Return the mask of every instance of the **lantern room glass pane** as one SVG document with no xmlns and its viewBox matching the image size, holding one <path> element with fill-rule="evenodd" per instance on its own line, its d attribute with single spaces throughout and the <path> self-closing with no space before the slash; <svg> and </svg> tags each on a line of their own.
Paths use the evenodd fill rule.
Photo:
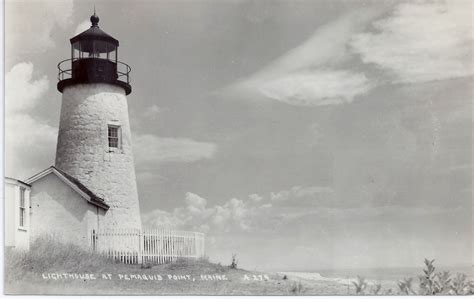
<svg viewBox="0 0 474 299">
<path fill-rule="evenodd" d="M 72 56 L 73 60 L 79 59 L 80 58 L 80 54 L 81 54 L 79 50 L 75 49 L 73 49 L 73 55 L 72 53 L 73 57 Z"/>
<path fill-rule="evenodd" d="M 87 39 L 89 40 L 84 40 L 76 42 L 72 45 L 72 60 L 86 58 L 95 58 L 106 59 L 115 62 L 117 61 L 117 48 L 115 44 L 104 41 L 98 40 L 93 40 Z"/>
<path fill-rule="evenodd" d="M 106 59 L 107 59 L 111 61 L 116 62 L 116 49 L 114 45 L 114 49 L 111 51 L 107 53 L 107 55 Z"/>
</svg>

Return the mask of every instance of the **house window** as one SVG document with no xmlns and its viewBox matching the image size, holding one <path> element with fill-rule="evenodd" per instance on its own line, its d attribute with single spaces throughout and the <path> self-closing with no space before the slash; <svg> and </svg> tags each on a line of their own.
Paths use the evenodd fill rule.
<svg viewBox="0 0 474 299">
<path fill-rule="evenodd" d="M 26 218 L 25 199 L 25 188 L 21 187 L 20 188 L 20 193 L 19 212 L 19 226 L 23 228 L 24 227 L 25 227 L 26 222 Z"/>
<path fill-rule="evenodd" d="M 121 138 L 120 133 L 120 127 L 118 126 L 109 125 L 108 128 L 108 140 L 109 148 L 120 148 L 120 144 Z"/>
</svg>

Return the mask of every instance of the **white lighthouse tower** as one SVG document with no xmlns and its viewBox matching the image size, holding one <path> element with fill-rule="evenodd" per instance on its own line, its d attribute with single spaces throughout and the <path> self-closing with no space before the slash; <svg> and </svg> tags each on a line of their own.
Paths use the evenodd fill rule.
<svg viewBox="0 0 474 299">
<path fill-rule="evenodd" d="M 128 114 L 127 95 L 132 93 L 129 78 L 130 66 L 118 61 L 118 51 L 119 41 L 98 28 L 99 19 L 95 12 L 90 18 L 92 26 L 87 30 L 70 39 L 71 45 L 71 58 L 60 63 L 59 81 L 57 87 L 62 94 L 62 103 L 55 166 L 75 178 L 105 201 L 110 207 L 100 225 L 102 229 L 129 228 L 141 229 L 141 225 L 129 119 Z"/>
</svg>

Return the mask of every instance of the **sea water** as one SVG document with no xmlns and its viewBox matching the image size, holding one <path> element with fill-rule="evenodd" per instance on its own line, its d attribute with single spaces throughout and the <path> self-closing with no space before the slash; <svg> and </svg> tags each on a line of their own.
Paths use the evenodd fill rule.
<svg viewBox="0 0 474 299">
<path fill-rule="evenodd" d="M 423 274 L 423 267 L 405 267 L 403 268 L 388 268 L 344 269 L 320 270 L 317 271 L 321 276 L 329 278 L 355 278 L 359 276 L 372 280 L 399 280 L 412 277 L 412 278 L 417 279 L 419 275 Z M 469 278 L 474 278 L 473 267 L 443 267 L 436 267 L 435 272 L 449 271 L 451 274 L 460 273 L 465 273 Z"/>
</svg>

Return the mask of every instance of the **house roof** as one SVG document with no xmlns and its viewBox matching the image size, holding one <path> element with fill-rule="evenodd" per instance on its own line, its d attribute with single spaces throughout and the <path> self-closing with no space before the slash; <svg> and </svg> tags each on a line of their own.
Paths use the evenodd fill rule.
<svg viewBox="0 0 474 299">
<path fill-rule="evenodd" d="M 50 167 L 42 171 L 26 180 L 26 183 L 32 185 L 34 182 L 51 173 L 55 174 L 59 178 L 65 183 L 69 186 L 90 203 L 106 210 L 109 209 L 109 205 L 105 203 L 104 199 L 98 196 L 83 184 L 77 179 L 63 171 L 59 169 L 54 166 L 50 166 Z"/>
<path fill-rule="evenodd" d="M 27 187 L 31 187 L 32 186 L 20 180 L 13 178 L 9 177 L 5 177 L 4 180 L 9 183 L 23 185 Z"/>
</svg>

